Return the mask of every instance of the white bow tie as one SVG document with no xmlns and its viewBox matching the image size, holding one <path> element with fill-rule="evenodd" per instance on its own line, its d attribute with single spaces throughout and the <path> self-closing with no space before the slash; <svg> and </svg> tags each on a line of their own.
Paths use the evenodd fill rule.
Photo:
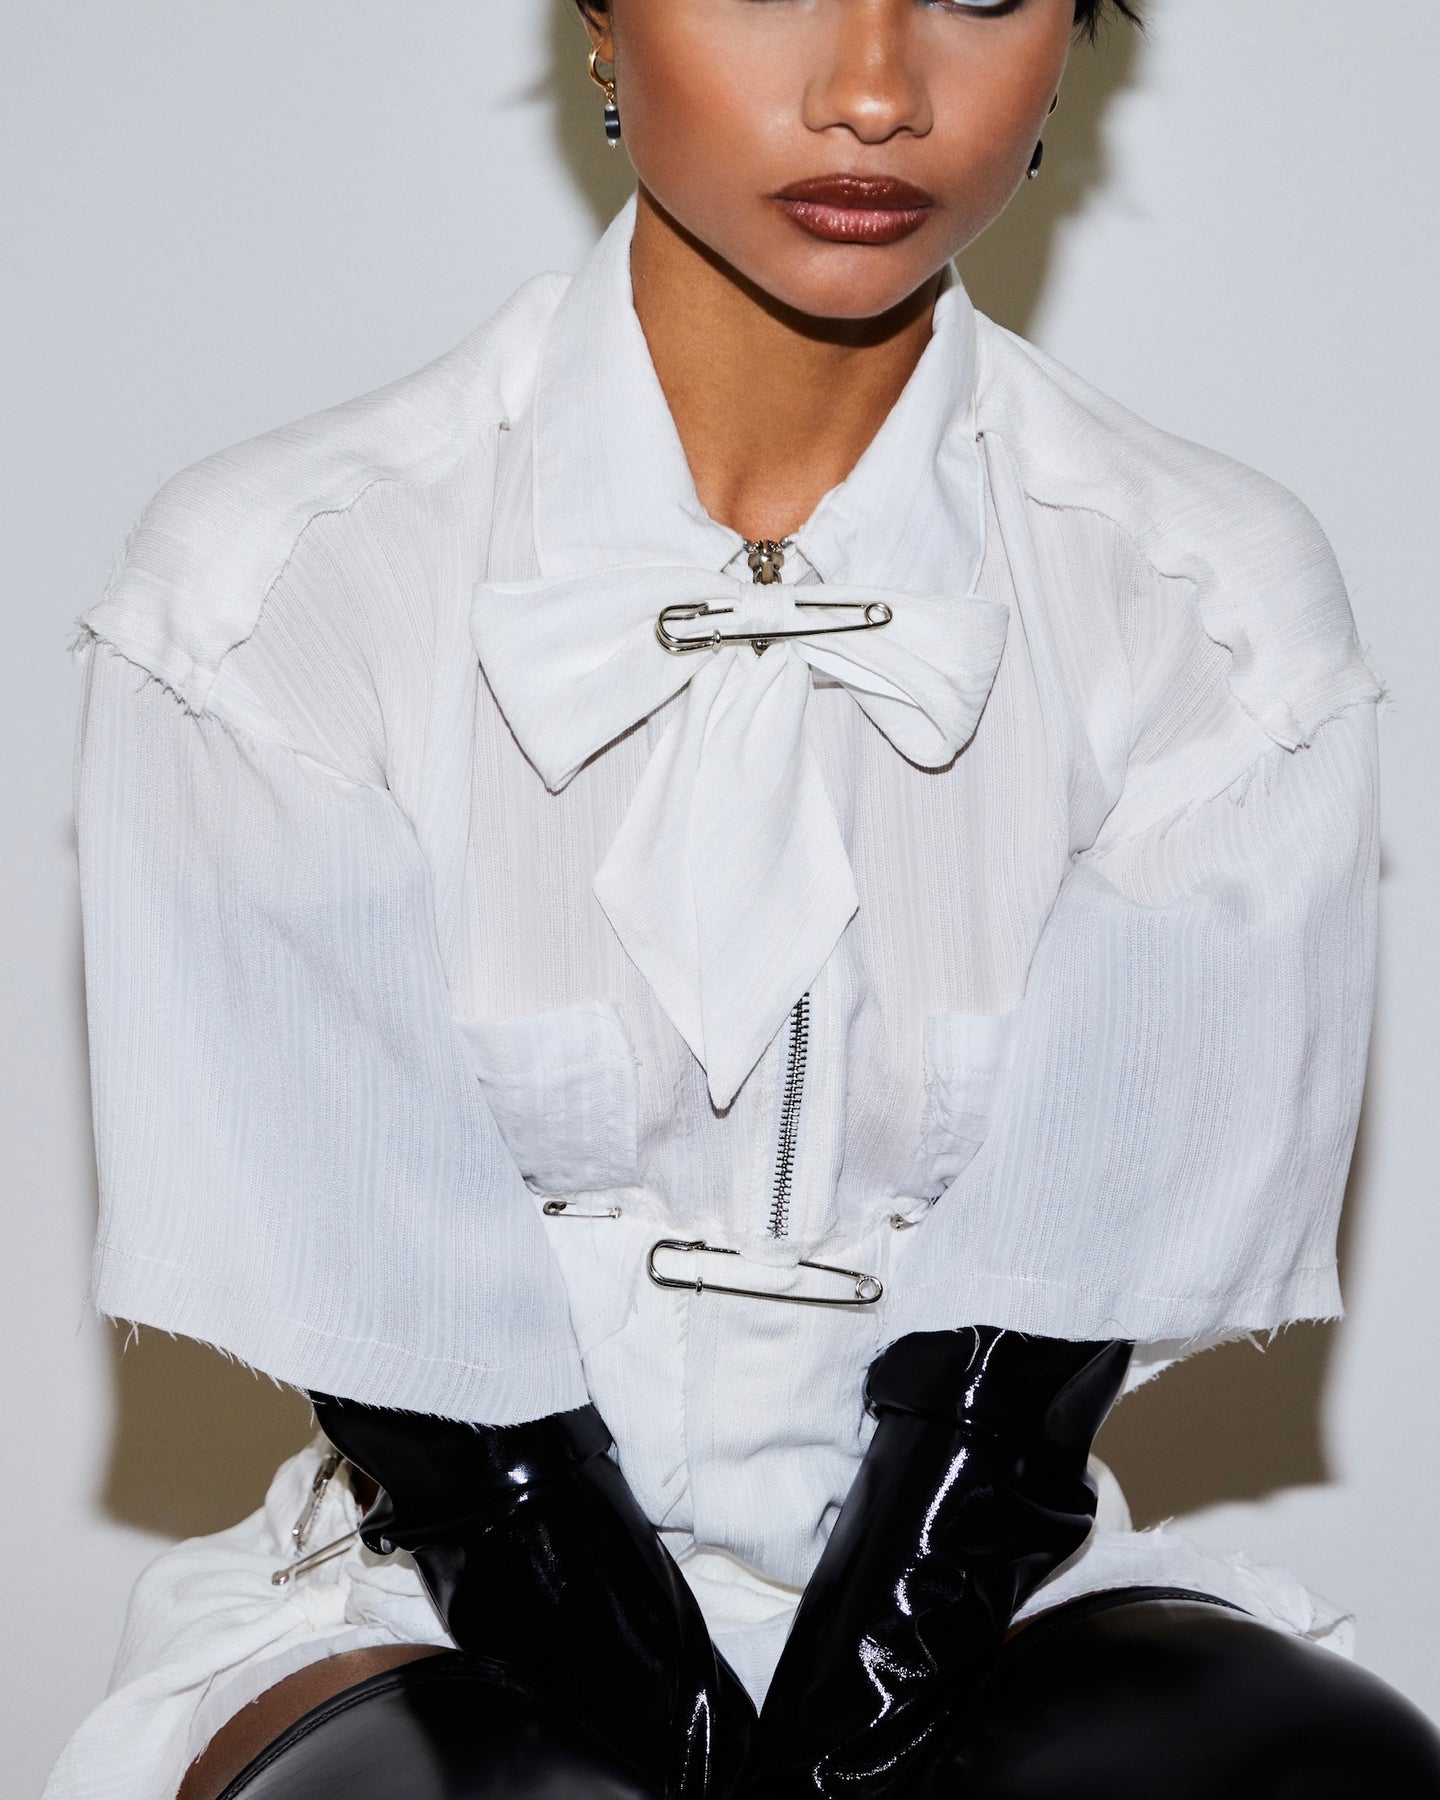
<svg viewBox="0 0 1440 1800">
<path fill-rule="evenodd" d="M 471 615 L 472 635 L 488 682 L 516 738 L 552 792 L 560 790 L 589 758 L 684 688 L 685 698 L 655 748 L 617 835 L 594 879 L 594 890 L 621 942 L 705 1070 L 714 1106 L 727 1107 L 794 1004 L 817 976 L 859 904 L 851 868 L 807 729 L 812 667 L 838 679 L 901 754 L 924 767 L 943 767 L 969 740 L 995 677 L 1008 625 L 1008 608 L 976 596 L 951 597 L 826 584 L 762 586 L 697 567 L 651 565 L 480 587 Z M 668 621 L 675 638 L 791 631 L 757 655 L 750 641 L 676 654 L 664 648 L 655 629 L 661 610 L 681 607 L 709 612 Z M 885 624 L 836 634 L 832 628 L 883 615 Z"/>
</svg>

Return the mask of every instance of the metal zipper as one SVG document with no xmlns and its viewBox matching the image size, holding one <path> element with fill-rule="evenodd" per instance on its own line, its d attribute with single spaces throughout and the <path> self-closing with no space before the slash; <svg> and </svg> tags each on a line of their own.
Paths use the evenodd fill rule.
<svg viewBox="0 0 1440 1800">
<path fill-rule="evenodd" d="M 769 1235 L 776 1238 L 788 1236 L 799 1121 L 808 1055 L 810 996 L 808 992 L 801 995 L 791 1010 L 784 1082 L 782 1093 L 777 1149 L 768 1227 Z"/>
<path fill-rule="evenodd" d="M 768 1218 L 768 1234 L 776 1239 L 788 1236 L 800 1112 L 808 1053 L 810 997 L 808 993 L 802 994 L 790 1011 L 788 1041 L 771 1200 Z M 786 550 L 792 547 L 792 539 L 743 541 L 743 549 L 755 585 L 771 585 L 781 582 Z"/>
</svg>

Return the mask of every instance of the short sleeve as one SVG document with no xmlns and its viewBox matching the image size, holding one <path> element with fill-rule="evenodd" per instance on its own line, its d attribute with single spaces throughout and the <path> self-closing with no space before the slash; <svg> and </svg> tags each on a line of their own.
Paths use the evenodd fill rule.
<svg viewBox="0 0 1440 1800">
<path fill-rule="evenodd" d="M 100 1215 L 92 1296 L 103 1313 L 202 1339 L 283 1381 L 380 1404 L 503 1424 L 582 1404 L 587 1397 L 562 1284 L 533 1202 L 497 1133 L 450 1008 L 427 865 L 408 819 L 386 789 L 209 711 L 193 711 L 138 665 L 94 637 L 79 650 L 85 666 L 76 786 Z"/>
<path fill-rule="evenodd" d="M 900 1250 L 890 1332 L 980 1321 L 1075 1338 L 1200 1341 L 1340 1312 L 1334 1242 L 1362 1093 L 1373 1002 L 1378 854 L 1376 704 L 1363 699 L 1340 710 L 1294 750 L 1273 742 L 1199 678 L 1173 713 L 1140 721 L 1135 780 L 1092 849 L 1073 860 L 1040 936 L 1014 1024 L 1015 1053 L 982 1148 Z"/>
</svg>

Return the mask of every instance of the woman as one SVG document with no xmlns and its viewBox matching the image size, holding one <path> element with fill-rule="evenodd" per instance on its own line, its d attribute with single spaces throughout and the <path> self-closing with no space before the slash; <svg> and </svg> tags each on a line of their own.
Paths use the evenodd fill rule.
<svg viewBox="0 0 1440 1800">
<path fill-rule="evenodd" d="M 1436 1734 L 1406 1703 L 1324 1645 L 1338 1622 L 1288 1577 L 1135 1533 L 1089 1447 L 1115 1395 L 1202 1344 L 1338 1311 L 1333 1236 L 1359 1101 L 1373 984 L 1376 699 L 1332 556 L 1310 515 L 1263 476 L 1150 428 L 972 310 L 950 263 L 1034 174 L 1073 36 L 1100 8 L 1071 0 L 619 0 L 585 9 L 606 138 L 628 144 L 640 190 L 572 281 L 539 277 L 457 350 L 386 390 L 206 460 L 157 495 L 80 637 L 86 684 L 78 790 L 102 1211 L 95 1298 L 104 1312 L 200 1337 L 310 1393 L 325 1436 L 279 1472 L 262 1514 L 162 1556 L 138 1585 L 114 1689 L 61 1759 L 50 1794 L 304 1795 L 1143 1795 L 1440 1793 Z"/>
</svg>

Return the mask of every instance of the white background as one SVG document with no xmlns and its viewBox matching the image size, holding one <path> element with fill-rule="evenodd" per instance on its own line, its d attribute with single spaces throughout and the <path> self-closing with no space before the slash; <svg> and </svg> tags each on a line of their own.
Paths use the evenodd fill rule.
<svg viewBox="0 0 1440 1800">
<path fill-rule="evenodd" d="M 211 449 L 379 384 L 451 346 L 536 269 L 573 266 L 623 197 L 629 165 L 606 150 L 569 0 L 6 0 L 0 31 L 3 533 L 4 598 L 0 1106 L 5 1137 L 0 1308 L 5 1591 L 3 1800 L 34 1795 L 66 1734 L 101 1694 L 135 1572 L 173 1538 L 220 1528 L 254 1507 L 276 1462 L 308 1434 L 304 1403 L 207 1352 L 148 1331 L 121 1359 L 119 1331 L 88 1318 L 83 1301 L 93 1205 L 68 779 L 75 681 L 64 647 L 136 512 L 163 478 Z M 1440 1716 L 1437 1370 L 1440 1328 L 1434 1184 L 1436 1031 L 1436 549 L 1434 69 L 1440 65 L 1440 10 L 1432 0 L 1154 0 L 1148 46 L 1117 29 L 1100 55 L 1079 49 L 1048 137 L 1046 170 L 965 262 L 975 300 L 1156 422 L 1257 464 L 1296 490 L 1322 518 L 1351 581 L 1362 636 L 1395 695 L 1382 721 L 1386 787 L 1381 1004 L 1344 1242 L 1348 1320 L 1202 1356 L 1125 1403 L 1103 1445 L 1145 1523 L 1174 1514 L 1197 1537 L 1286 1565 L 1358 1614 L 1362 1658 Z"/>
</svg>

